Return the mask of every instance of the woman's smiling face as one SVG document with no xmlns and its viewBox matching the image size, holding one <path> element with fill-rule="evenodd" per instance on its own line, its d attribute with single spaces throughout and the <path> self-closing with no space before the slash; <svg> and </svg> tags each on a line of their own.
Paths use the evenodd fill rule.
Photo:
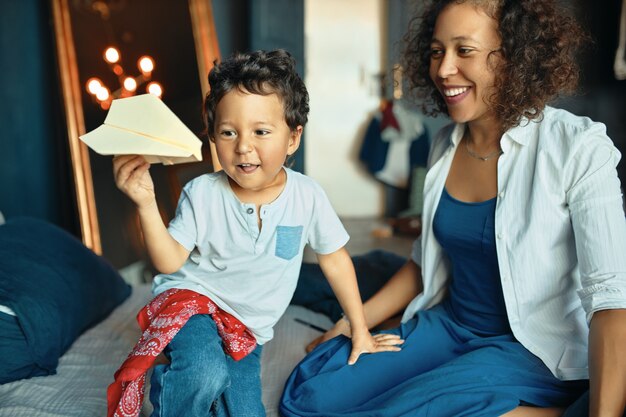
<svg viewBox="0 0 626 417">
<path fill-rule="evenodd" d="M 499 55 L 493 52 L 499 50 L 500 42 L 496 21 L 477 6 L 466 2 L 461 4 L 451 3 L 442 10 L 435 24 L 431 45 L 430 76 L 445 100 L 450 118 L 458 123 L 477 121 L 493 118 L 493 112 L 488 103 L 488 98 L 493 92 L 495 77 L 495 69 Z"/>
</svg>

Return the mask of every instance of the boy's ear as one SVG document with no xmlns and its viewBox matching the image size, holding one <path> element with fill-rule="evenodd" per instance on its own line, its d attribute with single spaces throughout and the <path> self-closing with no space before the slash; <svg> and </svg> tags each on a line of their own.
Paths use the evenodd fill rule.
<svg viewBox="0 0 626 417">
<path fill-rule="evenodd" d="M 300 145 L 301 137 L 301 136 L 303 132 L 303 126 L 300 125 L 291 131 L 287 153 L 289 156 L 295 153 L 298 149 Z"/>
</svg>

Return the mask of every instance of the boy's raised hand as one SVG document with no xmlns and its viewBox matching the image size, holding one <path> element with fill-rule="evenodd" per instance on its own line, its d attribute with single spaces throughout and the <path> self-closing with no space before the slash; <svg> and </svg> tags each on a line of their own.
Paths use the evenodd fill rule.
<svg viewBox="0 0 626 417">
<path fill-rule="evenodd" d="M 134 202 L 138 208 L 149 206 L 155 202 L 155 194 L 153 182 L 149 172 L 150 165 L 142 156 L 136 155 L 122 155 L 113 157 L 113 172 L 116 186 Z"/>
</svg>

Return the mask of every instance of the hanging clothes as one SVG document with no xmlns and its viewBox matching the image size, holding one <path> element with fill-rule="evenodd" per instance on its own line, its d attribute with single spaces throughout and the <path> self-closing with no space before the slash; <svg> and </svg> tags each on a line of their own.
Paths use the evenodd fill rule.
<svg viewBox="0 0 626 417">
<path fill-rule="evenodd" d="M 407 188 L 411 177 L 412 169 L 417 166 L 426 166 L 429 149 L 429 137 L 421 115 L 406 108 L 401 101 L 388 101 L 383 104 L 382 109 L 374 115 L 368 126 L 358 158 L 363 162 L 370 173 L 383 183 L 399 188 Z"/>
</svg>

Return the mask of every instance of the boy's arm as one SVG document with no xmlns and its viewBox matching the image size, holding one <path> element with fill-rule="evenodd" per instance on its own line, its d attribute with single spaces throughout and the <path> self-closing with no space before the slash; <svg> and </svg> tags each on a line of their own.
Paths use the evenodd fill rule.
<svg viewBox="0 0 626 417">
<path fill-rule="evenodd" d="M 402 311 L 413 299 L 417 295 L 422 292 L 421 268 L 412 260 L 408 260 L 389 280 L 381 289 L 364 304 L 364 310 L 367 328 L 371 329 Z M 350 327 L 346 320 L 339 320 L 332 329 L 317 338 L 307 345 L 306 350 L 310 353 L 317 345 L 340 334 L 350 335 Z"/>
<path fill-rule="evenodd" d="M 174 239 L 170 234 L 164 224 L 155 201 L 153 205 L 146 207 L 138 207 L 138 211 L 142 229 L 145 244 L 152 263 L 157 270 L 162 273 L 168 274 L 176 272 L 182 266 L 189 256 L 190 252 Z"/>
<path fill-rule="evenodd" d="M 153 182 L 149 173 L 150 164 L 146 162 L 143 157 L 135 155 L 126 155 L 113 157 L 113 169 L 116 186 L 134 202 L 137 207 L 142 229 L 144 241 L 149 255 L 154 266 L 160 273 L 172 273 L 178 270 L 188 257 L 190 252 L 177 242 L 168 232 L 160 215 L 156 201 Z"/>
<path fill-rule="evenodd" d="M 368 328 L 373 328 L 388 319 L 393 317 L 405 309 L 408 305 L 423 289 L 420 266 L 413 261 L 409 259 L 389 280 L 383 287 L 364 304 L 364 307 Z"/>
<path fill-rule="evenodd" d="M 396 345 L 401 344 L 402 340 L 398 336 L 388 335 L 378 335 L 374 338 L 369 332 L 358 287 L 353 263 L 346 249 L 342 248 L 330 254 L 317 254 L 320 266 L 336 296 L 347 318 L 349 324 L 353 347 L 348 363 L 355 364 L 360 354 L 387 351 L 396 351 L 400 350 Z"/>
</svg>

